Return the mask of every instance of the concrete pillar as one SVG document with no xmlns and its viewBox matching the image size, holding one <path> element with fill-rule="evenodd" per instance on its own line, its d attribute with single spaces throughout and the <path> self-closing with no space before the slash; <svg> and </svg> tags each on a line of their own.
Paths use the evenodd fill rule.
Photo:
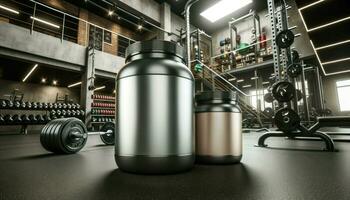
<svg viewBox="0 0 350 200">
<path fill-rule="evenodd" d="M 161 27 L 168 32 L 171 32 L 171 7 L 168 3 L 164 2 L 160 5 L 160 19 Z M 159 39 L 170 41 L 171 40 L 171 36 L 168 35 L 168 34 L 161 31 L 160 31 L 159 35 Z"/>
<path fill-rule="evenodd" d="M 87 46 L 86 63 L 85 67 L 86 66 L 85 70 L 82 75 L 81 95 L 81 104 L 85 109 L 86 116 L 85 120 L 85 124 L 88 125 L 88 124 L 91 120 L 91 105 L 93 101 L 92 97 L 93 93 L 93 91 L 91 91 L 88 89 L 91 80 L 89 78 L 91 77 L 92 71 L 93 61 L 92 48 L 90 51 L 88 47 Z"/>
</svg>

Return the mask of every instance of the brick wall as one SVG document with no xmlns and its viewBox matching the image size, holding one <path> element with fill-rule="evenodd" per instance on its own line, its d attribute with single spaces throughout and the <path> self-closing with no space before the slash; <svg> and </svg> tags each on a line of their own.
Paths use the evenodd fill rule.
<svg viewBox="0 0 350 200">
<path fill-rule="evenodd" d="M 104 28 L 116 33 L 126 36 L 135 40 L 139 40 L 140 36 L 136 31 L 128 29 L 114 22 L 103 17 L 97 15 L 86 10 L 87 9 L 80 8 L 70 3 L 60 0 L 40 0 L 40 2 L 52 7 L 80 18 Z M 84 21 L 79 21 L 78 26 L 78 33 L 77 38 L 78 44 L 85 46 L 88 44 L 88 36 L 89 28 Z M 116 55 L 117 54 L 118 40 L 117 35 L 113 34 L 112 33 L 111 44 L 104 43 L 103 47 L 103 51 L 111 54 Z"/>
<path fill-rule="evenodd" d="M 79 15 L 79 8 L 76 6 L 72 5 L 72 4 L 62 0 L 37 0 L 40 2 L 47 5 L 62 11 L 72 15 L 77 16 Z"/>
</svg>

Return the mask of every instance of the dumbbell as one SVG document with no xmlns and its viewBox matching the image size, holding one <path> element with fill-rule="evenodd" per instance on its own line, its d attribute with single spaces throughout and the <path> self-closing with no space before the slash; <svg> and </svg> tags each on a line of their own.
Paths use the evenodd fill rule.
<svg viewBox="0 0 350 200">
<path fill-rule="evenodd" d="M 72 110 L 71 113 L 72 116 L 76 116 L 77 115 L 75 110 Z"/>
<path fill-rule="evenodd" d="M 28 118 L 30 121 L 30 123 L 37 123 L 38 119 L 36 118 L 37 117 L 32 114 L 31 113 L 28 117 Z"/>
<path fill-rule="evenodd" d="M 76 109 L 80 109 L 81 108 L 80 104 L 76 103 Z"/>
<path fill-rule="evenodd" d="M 65 117 L 67 114 L 68 113 L 64 110 L 62 110 L 61 113 L 61 115 Z"/>
<path fill-rule="evenodd" d="M 4 116 L 5 123 L 13 123 L 13 119 L 11 115 L 8 114 Z"/>
<path fill-rule="evenodd" d="M 13 104 L 13 107 L 16 108 L 20 108 L 21 106 L 21 102 L 17 101 L 16 100 Z"/>
<path fill-rule="evenodd" d="M 19 106 L 23 109 L 25 109 L 27 106 L 26 102 L 21 102 L 21 106 Z"/>
<path fill-rule="evenodd" d="M 21 114 L 21 119 L 22 123 L 29 123 L 30 121 L 30 120 L 27 115 L 23 114 L 22 116 Z"/>
<path fill-rule="evenodd" d="M 71 117 L 72 115 L 72 111 L 70 110 L 66 110 L 66 116 Z"/>
<path fill-rule="evenodd" d="M 48 107 L 49 109 L 53 109 L 54 106 L 53 103 L 48 103 Z"/>
<path fill-rule="evenodd" d="M 51 108 L 56 109 L 58 108 L 58 104 L 56 103 L 51 104 L 54 106 Z"/>
<path fill-rule="evenodd" d="M 49 104 L 47 103 L 43 103 L 43 109 L 48 109 L 49 108 Z"/>
<path fill-rule="evenodd" d="M 63 113 L 59 110 L 56 110 L 56 116 L 61 116 L 62 114 Z"/>
<path fill-rule="evenodd" d="M 45 123 L 45 120 L 42 115 L 38 114 L 39 115 L 36 115 L 37 122 L 40 123 Z"/>
<path fill-rule="evenodd" d="M 30 108 L 31 110 L 32 106 L 31 102 L 26 102 L 26 106 L 29 110 Z"/>
<path fill-rule="evenodd" d="M 0 115 L 0 124 L 4 124 L 5 122 L 4 117 L 1 113 Z"/>
<path fill-rule="evenodd" d="M 37 109 L 38 108 L 38 104 L 39 103 L 35 102 L 30 103 L 32 104 L 32 109 Z"/>
<path fill-rule="evenodd" d="M 50 116 L 45 114 L 44 116 L 43 114 L 43 118 L 46 123 L 50 121 L 51 121 L 51 120 Z"/>
<path fill-rule="evenodd" d="M 0 102 L 0 108 L 6 108 L 8 104 L 7 105 L 7 100 L 1 99 Z"/>
<path fill-rule="evenodd" d="M 72 109 L 72 105 L 69 103 L 67 103 L 67 109 L 70 109 L 68 110 Z"/>
<path fill-rule="evenodd" d="M 72 110 L 76 109 L 76 106 L 73 102 L 71 105 L 71 109 L 74 109 Z M 94 103 L 93 102 L 93 104 L 94 104 Z"/>
<path fill-rule="evenodd" d="M 40 102 L 37 103 L 37 108 L 39 109 L 43 109 L 44 107 L 44 103 Z"/>
<path fill-rule="evenodd" d="M 22 122 L 21 118 L 18 114 L 14 114 L 16 115 L 13 115 L 12 120 L 13 118 L 13 122 L 17 123 L 21 123 Z"/>
<path fill-rule="evenodd" d="M 66 103 L 62 103 L 62 107 L 63 109 L 67 109 L 67 104 Z"/>
<path fill-rule="evenodd" d="M 14 107 L 14 103 L 12 101 L 8 101 L 8 103 L 7 107 L 9 108 L 13 108 Z"/>
<path fill-rule="evenodd" d="M 101 140 L 107 145 L 114 145 L 115 129 L 115 124 L 110 122 L 104 124 L 101 128 L 99 132 L 88 132 L 86 127 L 84 123 L 80 120 L 76 118 L 63 118 L 51 121 L 43 127 L 40 136 L 40 141 L 42 146 L 47 150 L 54 153 L 65 154 L 72 154 L 77 152 L 81 150 L 85 145 L 87 141 L 89 135 L 100 135 Z M 59 129 L 56 127 L 63 127 Z"/>
<path fill-rule="evenodd" d="M 62 109 L 63 106 L 62 103 L 57 103 L 57 107 L 58 109 Z"/>
<path fill-rule="evenodd" d="M 51 110 L 50 112 L 50 116 L 55 116 L 56 115 L 56 111 L 55 110 Z"/>
</svg>

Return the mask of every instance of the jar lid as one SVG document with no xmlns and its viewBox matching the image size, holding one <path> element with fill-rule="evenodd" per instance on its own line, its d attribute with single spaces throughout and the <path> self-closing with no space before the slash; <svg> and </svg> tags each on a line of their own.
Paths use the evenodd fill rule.
<svg viewBox="0 0 350 200">
<path fill-rule="evenodd" d="M 197 102 L 206 101 L 216 100 L 229 101 L 236 101 L 236 92 L 230 91 L 205 91 L 196 95 L 196 100 Z"/>
<path fill-rule="evenodd" d="M 126 60 L 128 60 L 131 56 L 142 53 L 155 53 L 155 52 L 172 54 L 177 56 L 184 60 L 184 59 L 186 55 L 184 47 L 181 46 L 175 43 L 170 41 L 158 40 L 150 40 L 146 41 L 136 42 L 128 46 L 126 50 Z"/>
</svg>

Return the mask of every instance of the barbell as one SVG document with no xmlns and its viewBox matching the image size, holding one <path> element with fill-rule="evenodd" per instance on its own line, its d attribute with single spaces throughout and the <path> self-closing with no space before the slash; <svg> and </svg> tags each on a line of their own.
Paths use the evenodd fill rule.
<svg viewBox="0 0 350 200">
<path fill-rule="evenodd" d="M 61 154 L 71 154 L 79 152 L 85 145 L 87 141 L 89 135 L 100 135 L 101 140 L 107 145 L 113 145 L 115 136 L 115 124 L 111 122 L 107 122 L 104 124 L 99 132 L 88 132 L 86 127 L 84 123 L 80 120 L 76 118 L 72 117 L 73 118 L 62 118 L 53 120 L 44 126 L 41 132 L 40 137 L 40 141 L 42 146 L 47 150 L 54 153 Z"/>
</svg>

